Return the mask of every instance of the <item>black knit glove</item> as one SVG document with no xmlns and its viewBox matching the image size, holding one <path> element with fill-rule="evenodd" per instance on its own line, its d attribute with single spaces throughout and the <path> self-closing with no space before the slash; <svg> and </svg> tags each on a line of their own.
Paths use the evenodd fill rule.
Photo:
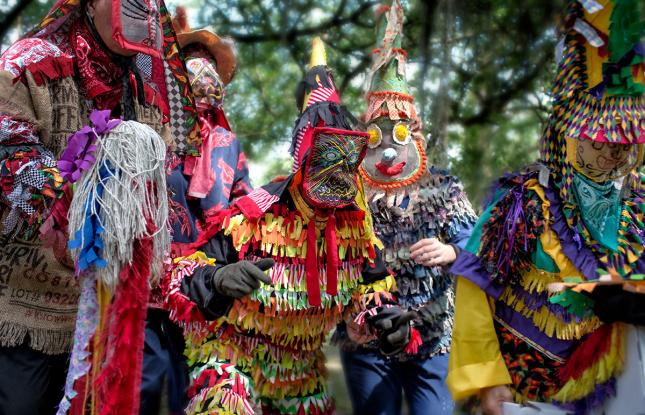
<svg viewBox="0 0 645 415">
<path fill-rule="evenodd" d="M 212 286 L 218 293 L 235 298 L 239 298 L 248 295 L 256 289 L 260 287 L 260 282 L 267 284 L 271 284 L 271 278 L 263 272 L 272 267 L 275 263 L 273 259 L 267 258 L 259 260 L 255 263 L 248 261 L 242 261 L 224 266 L 218 269 L 212 276 Z"/>
<path fill-rule="evenodd" d="M 379 332 L 380 348 L 381 352 L 385 355 L 390 355 L 395 354 L 404 349 L 410 340 L 411 328 L 409 323 L 417 317 L 416 313 L 411 311 L 405 312 L 402 308 L 398 307 L 380 308 L 376 315 L 367 317 L 367 323 Z"/>
</svg>

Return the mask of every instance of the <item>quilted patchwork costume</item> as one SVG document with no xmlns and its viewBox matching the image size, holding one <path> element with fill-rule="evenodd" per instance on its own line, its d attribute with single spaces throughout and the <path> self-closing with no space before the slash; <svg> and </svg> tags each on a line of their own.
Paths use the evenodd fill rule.
<svg viewBox="0 0 645 415">
<path fill-rule="evenodd" d="M 360 345 L 352 340 L 351 328 L 340 327 L 336 337 L 343 349 L 343 365 L 356 414 L 399 413 L 404 391 L 411 413 L 452 413 L 452 401 L 445 384 L 454 310 L 454 277 L 449 271 L 450 264 L 427 266 L 411 257 L 411 247 L 421 241 L 454 250 L 453 259 L 469 238 L 476 217 L 459 179 L 443 169 L 426 165 L 426 144 L 413 100 L 406 81 L 406 52 L 401 47 L 403 35 L 404 9 L 398 0 L 383 5 L 378 9 L 377 46 L 373 51 L 373 63 L 368 75 L 367 108 L 364 119 L 370 138 L 366 157 L 360 170 L 374 222 L 375 233 L 384 244 L 384 262 L 395 275 L 397 288 L 396 297 L 401 307 L 416 313 L 414 323 L 415 349 L 387 355 L 379 352 L 378 345 L 370 343 Z"/>
</svg>

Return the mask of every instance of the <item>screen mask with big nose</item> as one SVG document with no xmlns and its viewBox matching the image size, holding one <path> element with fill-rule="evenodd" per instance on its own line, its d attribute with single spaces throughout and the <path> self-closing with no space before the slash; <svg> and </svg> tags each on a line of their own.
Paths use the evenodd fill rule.
<svg viewBox="0 0 645 415">
<path fill-rule="evenodd" d="M 596 142 L 589 140 L 579 140 L 571 138 L 566 138 L 567 144 L 567 158 L 569 162 L 577 171 L 593 181 L 600 182 L 604 182 L 608 180 L 614 180 L 625 176 L 631 171 L 638 167 L 643 162 L 643 145 Z"/>
<path fill-rule="evenodd" d="M 361 174 L 370 186 L 375 187 L 385 186 L 392 188 L 409 185 L 419 179 L 425 172 L 425 152 L 423 139 L 412 133 L 412 123 L 408 119 L 394 120 L 384 117 L 380 117 L 368 125 L 366 129 L 369 135 L 369 140 L 367 153 L 361 168 Z"/>
<path fill-rule="evenodd" d="M 303 194 L 308 203 L 317 208 L 329 209 L 345 207 L 353 202 L 359 188 L 358 183 L 358 169 L 365 155 L 367 144 L 368 134 L 349 130 L 320 127 L 314 129 L 312 147 L 306 161 L 303 178 Z"/>
<path fill-rule="evenodd" d="M 162 40 L 163 40 L 160 10 L 161 4 L 160 0 L 112 0 L 112 19 L 113 37 L 123 49 L 139 52 L 161 58 Z"/>
</svg>

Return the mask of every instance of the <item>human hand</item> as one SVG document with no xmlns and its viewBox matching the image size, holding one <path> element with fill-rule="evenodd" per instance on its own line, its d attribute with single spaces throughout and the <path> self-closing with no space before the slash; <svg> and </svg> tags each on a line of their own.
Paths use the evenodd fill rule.
<svg viewBox="0 0 645 415">
<path fill-rule="evenodd" d="M 427 238 L 419 241 L 410 247 L 411 257 L 414 261 L 421 265 L 428 267 L 437 266 L 444 266 L 450 264 L 455 261 L 457 255 L 454 248 L 450 245 L 442 243 L 436 238 Z"/>
<path fill-rule="evenodd" d="M 481 407 L 484 415 L 503 415 L 503 410 L 502 406 L 503 402 L 513 402 L 513 396 L 509 387 L 505 385 L 499 385 L 482 389 L 480 395 L 481 403 Z"/>
</svg>

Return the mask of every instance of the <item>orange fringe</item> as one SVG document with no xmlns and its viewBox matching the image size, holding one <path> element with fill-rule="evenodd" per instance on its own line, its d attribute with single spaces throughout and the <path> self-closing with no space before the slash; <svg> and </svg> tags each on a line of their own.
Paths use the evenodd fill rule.
<svg viewBox="0 0 645 415">
<path fill-rule="evenodd" d="M 373 97 L 382 97 L 395 96 L 401 99 L 412 103 L 414 99 L 411 95 L 393 91 L 373 91 L 375 92 L 370 92 L 366 95 L 368 100 Z"/>
<path fill-rule="evenodd" d="M 407 58 L 409 56 L 408 55 L 407 51 L 401 48 L 391 48 L 392 51 L 396 54 L 400 54 Z M 372 50 L 372 54 L 380 54 L 382 49 L 380 48 L 376 48 Z"/>
</svg>

